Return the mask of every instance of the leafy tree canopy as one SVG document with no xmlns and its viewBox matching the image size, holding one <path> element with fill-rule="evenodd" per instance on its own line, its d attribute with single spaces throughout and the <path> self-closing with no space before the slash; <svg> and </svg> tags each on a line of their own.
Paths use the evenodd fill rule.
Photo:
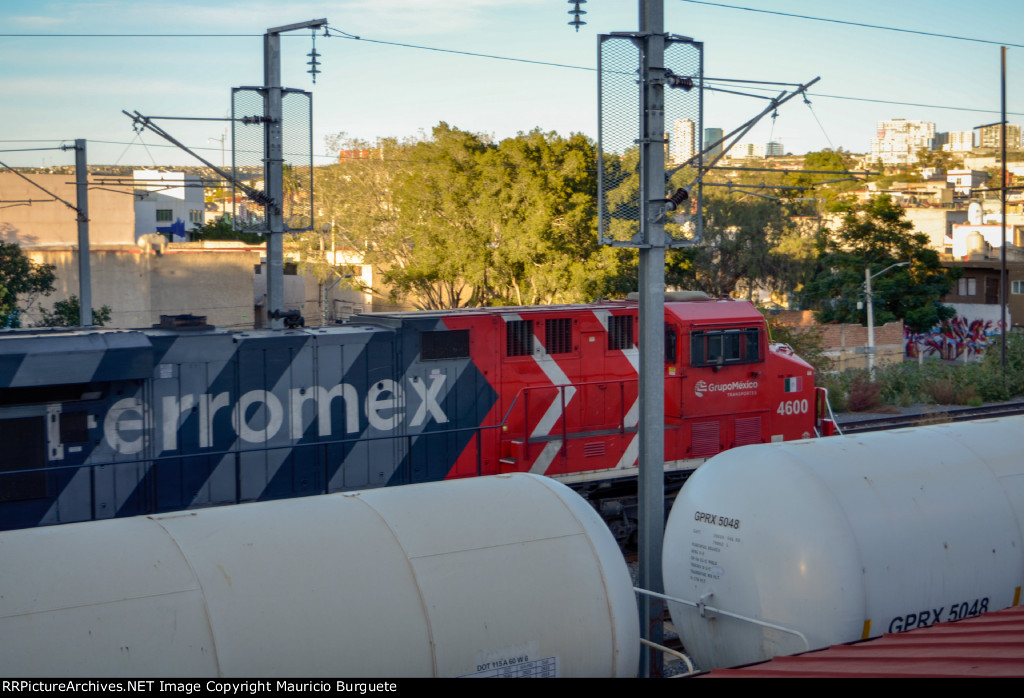
<svg viewBox="0 0 1024 698">
<path fill-rule="evenodd" d="M 225 215 L 215 220 L 194 228 L 190 233 L 191 239 L 196 241 L 207 240 L 237 240 L 252 245 L 261 244 L 265 241 L 263 236 L 255 233 L 248 233 L 234 230 L 229 215 Z"/>
<path fill-rule="evenodd" d="M 786 203 L 767 199 L 712 192 L 705 195 L 704 234 L 702 243 L 694 247 L 672 249 L 667 254 L 666 282 L 671 286 L 703 291 L 712 296 L 727 296 L 742 293 L 751 299 L 757 288 L 779 291 L 788 291 L 798 287 L 813 254 L 813 237 L 807 234 L 791 215 L 791 208 Z"/>
<path fill-rule="evenodd" d="M 866 323 L 865 284 L 865 268 L 876 274 L 897 263 L 909 262 L 908 266 L 890 269 L 872 280 L 875 321 L 878 325 L 900 318 L 914 332 L 925 331 L 953 316 L 954 310 L 938 301 L 951 290 L 955 275 L 941 266 L 937 252 L 929 248 L 927 235 L 914 231 L 912 223 L 906 219 L 904 210 L 884 194 L 865 203 L 851 206 L 834 232 L 822 231 L 818 242 L 820 253 L 816 273 L 805 289 L 805 298 L 821 322 Z"/>
<path fill-rule="evenodd" d="M 595 145 L 583 135 L 564 136 L 534 131 L 495 143 L 489 138 L 440 123 L 429 136 L 413 142 L 382 141 L 375 146 L 336 138 L 332 144 L 351 155 L 336 165 L 318 169 L 316 193 L 320 220 L 331 219 L 337 244 L 363 252 L 366 261 L 376 265 L 393 298 L 409 297 L 425 308 L 583 301 L 620 292 L 632 272 L 630 252 L 596 245 Z"/>
<path fill-rule="evenodd" d="M 79 327 L 81 303 L 77 295 L 71 295 L 68 299 L 55 302 L 52 312 L 41 307 L 42 320 L 34 325 L 38 327 Z M 103 326 L 110 321 L 112 311 L 109 306 L 105 305 L 100 308 L 92 310 L 93 326 Z"/>
<path fill-rule="evenodd" d="M 22 251 L 19 245 L 0 241 L 0 328 L 20 327 L 20 314 L 29 308 L 40 295 L 48 295 L 54 291 L 54 265 L 38 264 L 29 259 Z"/>
</svg>

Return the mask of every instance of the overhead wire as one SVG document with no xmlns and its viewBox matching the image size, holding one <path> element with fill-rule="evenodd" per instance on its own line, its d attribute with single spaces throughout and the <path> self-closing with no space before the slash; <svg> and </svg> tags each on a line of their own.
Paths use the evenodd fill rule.
<svg viewBox="0 0 1024 698">
<path fill-rule="evenodd" d="M 873 29 L 920 35 L 930 37 L 997 45 L 1017 47 L 1024 48 L 1023 44 L 938 33 L 903 28 L 869 24 L 865 23 L 789 13 L 773 10 L 737 6 L 699 0 L 679 0 L 692 4 L 718 7 L 735 10 L 782 16 L 793 18 Z"/>
</svg>

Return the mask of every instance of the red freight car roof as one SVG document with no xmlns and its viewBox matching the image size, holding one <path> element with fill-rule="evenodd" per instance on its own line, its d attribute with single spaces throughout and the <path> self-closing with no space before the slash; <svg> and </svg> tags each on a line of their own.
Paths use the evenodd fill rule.
<svg viewBox="0 0 1024 698">
<path fill-rule="evenodd" d="M 733 669 L 715 670 L 702 676 L 711 678 L 742 677 L 1007 677 L 1024 677 L 1024 605 L 957 621 L 941 623 L 904 633 L 888 634 L 876 639 L 791 656 L 777 657 L 766 662 Z"/>
<path fill-rule="evenodd" d="M 384 313 L 374 313 L 372 317 L 379 318 L 414 319 L 441 318 L 457 315 L 504 315 L 513 314 L 524 315 L 579 311 L 635 309 L 638 305 L 637 301 L 626 300 L 622 301 L 606 301 L 587 304 L 570 304 L 539 306 L 510 306 Z M 699 300 L 675 301 L 668 300 L 665 303 L 666 309 L 687 320 L 702 321 L 712 321 L 718 323 L 762 321 L 762 317 L 752 304 L 746 301 L 731 299 L 703 299 Z"/>
</svg>

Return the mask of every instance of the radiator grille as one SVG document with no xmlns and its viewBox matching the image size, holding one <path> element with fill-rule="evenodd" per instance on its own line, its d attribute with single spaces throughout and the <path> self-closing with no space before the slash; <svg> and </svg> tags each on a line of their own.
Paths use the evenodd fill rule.
<svg viewBox="0 0 1024 698">
<path fill-rule="evenodd" d="M 762 442 L 761 433 L 761 417 L 750 417 L 746 418 L 740 418 L 735 420 L 735 445 L 739 446 L 753 444 L 758 444 Z"/>
<path fill-rule="evenodd" d="M 719 422 L 715 422 L 697 423 L 692 425 L 692 433 L 691 452 L 694 457 L 706 457 L 714 455 L 718 453 L 720 449 L 720 431 Z"/>
</svg>

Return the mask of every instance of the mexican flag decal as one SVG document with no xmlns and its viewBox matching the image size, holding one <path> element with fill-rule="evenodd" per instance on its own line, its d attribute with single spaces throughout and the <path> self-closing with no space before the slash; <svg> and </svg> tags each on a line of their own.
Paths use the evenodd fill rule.
<svg viewBox="0 0 1024 698">
<path fill-rule="evenodd" d="M 802 387 L 802 380 L 800 376 L 796 377 L 786 378 L 784 382 L 784 392 L 788 393 L 799 392 Z"/>
</svg>

